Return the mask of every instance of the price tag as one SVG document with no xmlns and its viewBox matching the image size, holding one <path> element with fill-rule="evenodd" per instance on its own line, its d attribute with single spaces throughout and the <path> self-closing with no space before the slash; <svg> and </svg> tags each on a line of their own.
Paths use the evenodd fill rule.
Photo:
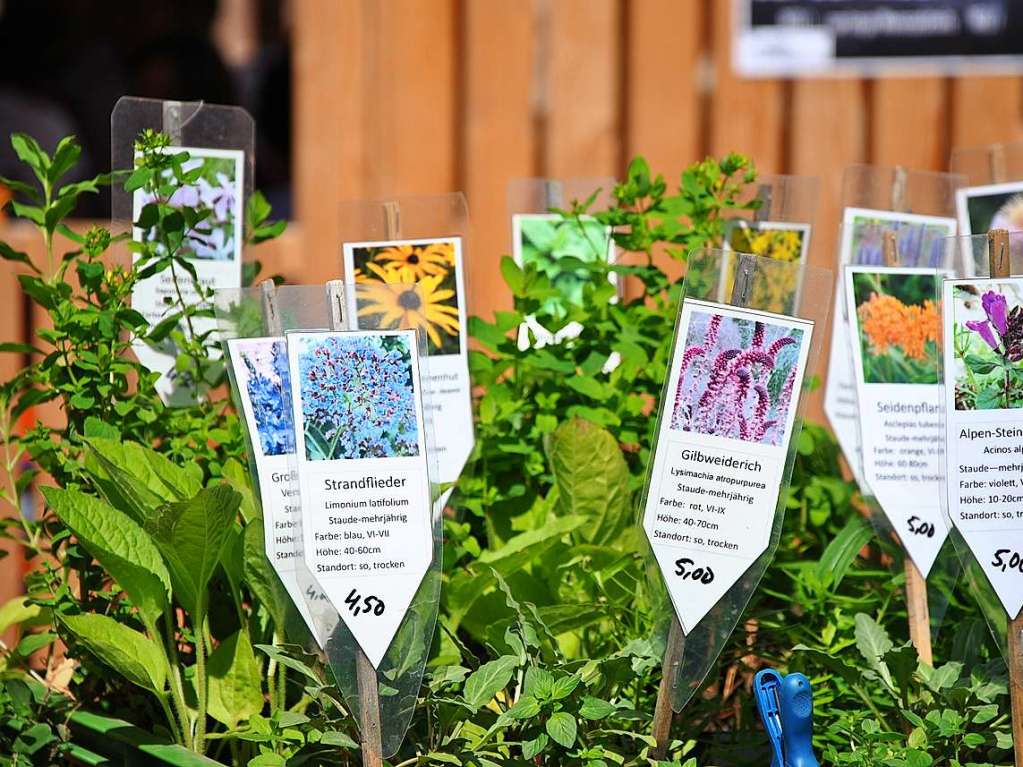
<svg viewBox="0 0 1023 767">
<path fill-rule="evenodd" d="M 445 427 L 436 431 L 436 443 L 433 447 L 437 462 L 439 483 L 456 482 L 474 444 L 471 386 L 469 374 L 466 304 L 461 237 L 345 243 L 343 250 L 345 274 L 352 275 L 357 288 L 352 292 L 355 304 L 350 316 L 354 318 L 353 326 L 375 316 L 402 316 L 401 327 L 416 327 L 426 335 L 430 360 L 428 376 L 424 382 L 430 409 L 428 416 Z M 400 294 L 391 289 L 375 291 L 374 284 L 417 283 L 419 291 Z M 404 294 L 414 305 L 400 306 Z"/>
<path fill-rule="evenodd" d="M 937 268 L 943 265 L 945 250 L 941 238 L 955 235 L 956 219 L 851 207 L 844 210 L 839 265 L 883 265 L 883 236 L 886 231 L 896 232 L 900 262 L 904 266 Z M 832 326 L 828 373 L 825 386 L 824 409 L 837 440 L 851 468 L 858 486 L 867 487 L 862 464 L 856 382 L 852 359 L 848 318 L 837 310 Z M 836 283 L 835 307 L 845 307 L 842 277 Z"/>
<path fill-rule="evenodd" d="M 288 334 L 288 352 L 296 433 L 298 478 L 301 491 L 303 551 L 307 567 L 375 667 L 383 658 L 432 560 L 431 497 L 427 463 L 419 358 L 415 331 L 304 332 Z"/>
<path fill-rule="evenodd" d="M 183 170 L 199 174 L 194 184 L 181 187 L 167 202 L 191 207 L 208 214 L 200 226 L 188 232 L 180 251 L 195 269 L 198 282 L 206 288 L 228 289 L 241 287 L 243 234 L 244 176 L 244 152 L 239 150 L 218 150 L 206 148 L 168 147 L 164 151 L 171 154 L 188 151 L 190 158 L 183 166 Z M 156 325 L 172 312 L 180 294 L 185 304 L 196 305 L 203 303 L 191 275 L 179 268 L 175 271 L 169 268 L 135 284 L 132 295 L 132 307 L 143 315 L 151 325 Z M 175 358 L 172 347 L 165 351 L 137 342 L 132 348 L 140 362 L 149 369 L 162 373 L 156 388 L 166 400 L 176 401 Z M 154 199 L 145 189 L 139 189 L 133 194 L 133 218 L 137 221 L 142 209 Z M 215 329 L 215 320 L 210 317 L 194 317 L 191 326 L 199 334 Z M 151 241 L 153 233 L 134 227 L 133 240 Z"/>
<path fill-rule="evenodd" d="M 767 312 L 731 308 L 717 303 L 686 299 L 681 309 L 670 373 L 648 482 L 643 525 L 683 628 L 690 632 L 768 547 L 814 323 Z"/>
<path fill-rule="evenodd" d="M 1013 278 L 947 280 L 944 284 L 944 351 L 947 458 L 947 510 L 951 521 L 960 531 L 1010 617 L 1015 617 L 1023 604 L 1023 412 L 1023 279 Z"/>
<path fill-rule="evenodd" d="M 849 266 L 845 271 L 846 303 L 857 392 L 865 480 L 920 573 L 926 578 L 948 533 L 940 510 L 940 489 L 944 467 L 944 438 L 939 377 L 939 340 L 942 316 L 936 302 L 942 273 L 932 269 Z"/>
</svg>

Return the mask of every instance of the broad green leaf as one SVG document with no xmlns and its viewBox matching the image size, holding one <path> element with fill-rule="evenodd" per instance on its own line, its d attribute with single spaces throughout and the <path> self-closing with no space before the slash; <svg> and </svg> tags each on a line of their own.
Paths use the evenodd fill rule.
<svg viewBox="0 0 1023 767">
<path fill-rule="evenodd" d="M 878 673 L 883 681 L 892 689 L 895 685 L 889 669 L 883 659 L 886 654 L 893 648 L 893 644 L 884 628 L 869 616 L 863 613 L 856 613 L 855 618 L 855 633 L 857 649 L 866 661 L 869 668 Z"/>
<path fill-rule="evenodd" d="M 553 673 L 543 668 L 535 666 L 530 666 L 526 671 L 524 679 L 524 692 L 535 697 L 542 699 L 547 699 L 551 697 L 555 681 Z"/>
<path fill-rule="evenodd" d="M 209 683 L 209 714 L 215 719 L 232 729 L 262 711 L 264 702 L 261 683 L 261 667 L 254 654 L 247 632 L 243 629 L 232 635 L 211 653 L 208 663 Z"/>
<path fill-rule="evenodd" d="M 37 605 L 27 604 L 27 597 L 19 596 L 9 600 L 0 607 L 0 634 L 4 633 L 10 628 L 24 623 L 38 616 L 41 611 L 41 607 Z"/>
<path fill-rule="evenodd" d="M 497 693 L 508 685 L 512 677 L 517 661 L 515 657 L 508 655 L 482 665 L 467 678 L 463 690 L 463 696 L 466 704 L 477 710 L 491 701 Z"/>
<path fill-rule="evenodd" d="M 579 710 L 579 715 L 585 719 L 594 720 L 599 720 L 607 718 L 616 712 L 617 708 L 609 702 L 596 698 L 587 696 L 582 698 L 582 704 Z"/>
<path fill-rule="evenodd" d="M 85 467 L 96 486 L 111 505 L 130 516 L 137 522 L 144 525 L 160 504 L 172 499 L 164 497 L 162 484 L 152 475 L 147 461 L 131 460 L 127 457 L 124 445 L 120 440 L 101 437 L 91 437 L 87 439 L 91 449 L 84 457 Z"/>
<path fill-rule="evenodd" d="M 165 686 L 166 668 L 161 650 L 155 641 L 107 616 L 92 613 L 60 617 L 59 621 L 75 638 L 78 642 L 97 658 L 134 684 L 153 692 L 162 692 Z"/>
<path fill-rule="evenodd" d="M 537 737 L 522 744 L 522 754 L 524 759 L 531 760 L 543 751 L 546 747 L 549 741 L 549 736 L 545 733 L 541 733 Z"/>
<path fill-rule="evenodd" d="M 154 539 L 168 567 L 175 595 L 182 605 L 194 615 L 205 612 L 207 584 L 217 565 L 230 528 L 235 519 L 240 500 L 238 493 L 224 483 L 201 491 L 191 500 L 166 504 L 158 508 L 146 525 L 146 529 Z"/>
<path fill-rule="evenodd" d="M 817 564 L 816 571 L 820 583 L 829 582 L 834 588 L 839 585 L 861 549 L 872 539 L 873 532 L 867 520 L 859 515 L 852 515 L 849 521 L 827 546 Z"/>
<path fill-rule="evenodd" d="M 77 491 L 43 487 L 42 493 L 53 511 L 74 534 L 85 548 L 122 588 L 139 610 L 148 625 L 153 625 L 167 608 L 170 600 L 171 584 L 170 576 L 157 548 L 147 533 L 133 520 L 97 498 Z"/>
<path fill-rule="evenodd" d="M 551 687 L 551 699 L 558 700 L 567 697 L 576 689 L 581 680 L 576 674 L 559 677 Z"/>
<path fill-rule="evenodd" d="M 581 531 L 584 538 L 591 543 L 602 544 L 613 542 L 625 527 L 632 523 L 632 500 L 629 488 L 630 473 L 619 445 L 610 432 L 584 419 L 572 418 L 559 426 L 550 436 L 547 446 L 547 452 L 558 493 L 558 508 L 562 514 L 584 516 L 590 521 Z"/>
<path fill-rule="evenodd" d="M 546 730 L 552 739 L 567 749 L 574 746 L 577 732 L 577 723 L 574 717 L 570 714 L 566 712 L 558 712 L 551 715 L 546 724 Z"/>
<path fill-rule="evenodd" d="M 359 749 L 360 746 L 348 734 L 338 731 L 325 731 L 320 739 L 320 744 L 352 750 Z"/>
<path fill-rule="evenodd" d="M 284 632 L 287 607 L 291 599 L 266 556 L 265 548 L 263 520 L 257 519 L 246 524 L 243 533 L 243 569 L 246 584 L 257 598 L 268 611 L 278 630 Z"/>
<path fill-rule="evenodd" d="M 532 718 L 539 714 L 541 709 L 539 702 L 533 697 L 528 695 L 524 695 L 505 712 L 505 716 L 513 720 L 524 720 Z"/>
</svg>

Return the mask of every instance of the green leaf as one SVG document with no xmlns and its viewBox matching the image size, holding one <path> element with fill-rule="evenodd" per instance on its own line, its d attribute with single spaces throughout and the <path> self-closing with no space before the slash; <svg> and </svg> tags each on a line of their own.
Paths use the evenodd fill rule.
<svg viewBox="0 0 1023 767">
<path fill-rule="evenodd" d="M 549 736 L 545 733 L 541 733 L 535 738 L 531 740 L 523 742 L 522 747 L 522 754 L 524 759 L 531 760 L 542 752 L 548 744 L 549 740 Z"/>
<path fill-rule="evenodd" d="M 582 528 L 582 536 L 591 543 L 604 544 L 615 541 L 624 529 L 632 523 L 632 497 L 629 487 L 631 475 L 620 447 L 610 432 L 584 419 L 572 418 L 562 424 L 551 434 L 547 444 L 547 452 L 558 493 L 558 509 L 564 515 L 576 515 L 586 517 L 589 523 Z"/>
<path fill-rule="evenodd" d="M 562 676 L 555 681 L 551 689 L 551 698 L 554 700 L 559 700 L 569 696 L 576 688 L 581 680 L 576 674 L 566 676 Z"/>
<path fill-rule="evenodd" d="M 530 666 L 526 671 L 523 688 L 525 693 L 540 699 L 547 699 L 551 697 L 553 688 L 555 681 L 554 675 L 546 669 L 535 666 Z"/>
<path fill-rule="evenodd" d="M 268 610 L 275 625 L 279 631 L 284 632 L 287 606 L 291 599 L 266 556 L 264 542 L 264 528 L 262 520 L 256 519 L 246 525 L 243 532 L 243 568 L 246 584 L 264 607 Z"/>
<path fill-rule="evenodd" d="M 247 632 L 244 628 L 221 643 L 211 654 L 208 661 L 209 687 L 208 711 L 213 718 L 232 729 L 262 711 L 264 702 L 261 684 L 261 667 L 254 654 Z"/>
<path fill-rule="evenodd" d="M 616 712 L 617 708 L 609 702 L 593 697 L 585 696 L 582 700 L 582 704 L 579 710 L 579 715 L 585 719 L 594 720 L 599 720 L 607 718 Z"/>
<path fill-rule="evenodd" d="M 503 256 L 500 263 L 500 270 L 513 295 L 521 295 L 525 282 L 525 276 L 522 270 L 510 256 Z"/>
<path fill-rule="evenodd" d="M 16 250 L 6 243 L 0 240 L 0 259 L 17 263 L 22 263 L 30 267 L 37 274 L 41 274 L 35 266 L 28 254 L 21 251 Z"/>
<path fill-rule="evenodd" d="M 46 487 L 42 492 L 50 508 L 74 534 L 85 548 L 124 590 L 139 610 L 146 624 L 152 626 L 169 606 L 171 583 L 170 576 L 157 548 L 145 531 L 130 518 L 97 498 L 77 491 Z"/>
<path fill-rule="evenodd" d="M 125 677 L 128 681 L 152 692 L 163 692 L 166 680 L 165 661 L 158 644 L 153 640 L 107 616 L 98 614 L 65 615 L 59 618 L 61 625 L 69 631 L 80 644 L 101 661 Z"/>
<path fill-rule="evenodd" d="M 191 500 L 167 504 L 160 507 L 146 524 L 146 528 L 159 548 L 168 567 L 175 595 L 182 605 L 194 615 L 204 614 L 207 600 L 206 587 L 218 563 L 230 527 L 234 521 L 240 502 L 240 495 L 224 483 L 201 491 Z"/>
<path fill-rule="evenodd" d="M 23 133 L 17 132 L 11 135 L 10 141 L 11 145 L 19 159 L 30 167 L 40 182 L 45 184 L 48 170 L 50 166 L 50 159 L 35 139 Z"/>
<path fill-rule="evenodd" d="M 522 695 L 518 701 L 505 712 L 505 716 L 511 719 L 520 721 L 532 718 L 539 714 L 541 709 L 539 702 L 534 697 L 527 695 Z"/>
<path fill-rule="evenodd" d="M 27 597 L 18 596 L 9 600 L 0 607 L 0 636 L 10 628 L 24 623 L 38 616 L 41 611 L 41 606 L 27 603 Z"/>
<path fill-rule="evenodd" d="M 827 546 L 816 566 L 816 574 L 821 583 L 830 582 L 833 588 L 839 585 L 860 551 L 872 539 L 873 531 L 865 518 L 859 515 L 853 515 L 842 529 Z"/>
<path fill-rule="evenodd" d="M 577 732 L 577 723 L 574 717 L 570 714 L 566 712 L 558 712 L 553 714 L 548 720 L 545 729 L 552 739 L 561 745 L 566 748 L 571 748 L 575 743 Z"/>
<path fill-rule="evenodd" d="M 509 683 L 516 667 L 517 659 L 513 656 L 507 655 L 482 665 L 467 678 L 463 690 L 463 696 L 466 704 L 476 710 L 490 702 L 500 690 L 504 689 Z"/>
<path fill-rule="evenodd" d="M 893 644 L 884 628 L 867 615 L 863 613 L 856 613 L 855 618 L 855 635 L 857 648 L 866 661 L 869 668 L 879 670 L 884 656 L 893 648 Z"/>
</svg>

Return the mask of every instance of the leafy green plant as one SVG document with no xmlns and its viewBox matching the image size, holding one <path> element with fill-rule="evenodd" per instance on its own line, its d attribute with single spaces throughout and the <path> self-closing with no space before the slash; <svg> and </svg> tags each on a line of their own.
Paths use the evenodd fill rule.
<svg viewBox="0 0 1023 767">
<path fill-rule="evenodd" d="M 99 228 L 79 237 L 63 224 L 75 197 L 111 180 L 103 177 L 76 187 L 59 183 L 78 153 L 69 140 L 50 156 L 24 136 L 14 148 L 33 167 L 40 186 L 16 186 L 16 211 L 38 226 L 48 256 L 41 264 L 3 244 L 0 255 L 23 266 L 22 287 L 53 323 L 32 346 L 5 344 L 6 352 L 31 356 L 31 364 L 0 388 L 6 471 L 4 499 L 15 505 L 32 483 L 49 484 L 41 517 L 15 516 L 3 530 L 35 559 L 29 598 L 9 608 L 23 629 L 17 646 L 0 649 L 0 746 L 34 764 L 59 757 L 67 745 L 66 716 L 76 704 L 122 715 L 146 729 L 227 762 L 255 767 L 360 763 L 355 722 L 318 656 L 304 650 L 302 629 L 263 553 L 262 519 L 252 496 L 236 415 L 214 393 L 224 369 L 209 353 L 212 337 L 187 326 L 209 310 L 180 304 L 169 321 L 151 328 L 129 307 L 132 288 L 142 276 L 172 269 L 175 279 L 195 280 L 186 255 L 188 233 L 208 225 L 201 211 L 176 210 L 173 189 L 191 180 L 185 157 L 167 153 L 165 138 L 148 133 L 139 139 L 143 162 L 126 184 L 151 198 L 135 223 L 156 235 L 133 245 Z M 682 281 L 670 267 L 694 248 L 719 243 L 729 214 L 754 205 L 740 202 L 755 173 L 747 160 L 735 155 L 696 164 L 682 174 L 676 192 L 637 159 L 605 211 L 584 203 L 562 213 L 568 222 L 592 214 L 630 256 L 616 264 L 584 263 L 580 303 L 552 310 L 556 287 L 537 267 L 501 261 L 515 309 L 471 324 L 479 348 L 470 359 L 478 391 L 477 447 L 445 519 L 443 609 L 411 729 L 393 764 L 629 766 L 652 763 L 651 716 L 660 676 L 666 604 L 649 570 L 634 518 L 636 493 L 642 486 Z M 778 557 L 703 687 L 675 723 L 666 759 L 670 764 L 764 764 L 768 753 L 747 692 L 754 672 L 767 663 L 810 673 L 817 692 L 817 745 L 827 764 L 955 765 L 1004 762 L 1007 753 L 1006 694 L 994 647 L 975 606 L 954 599 L 935 655 L 949 660 L 933 670 L 889 638 L 906 630 L 896 546 L 874 534 L 842 469 L 837 446 L 824 429 L 808 423 L 801 432 Z M 130 357 L 132 343 L 171 344 L 195 403 L 168 409 L 155 393 L 155 376 Z M 574 322 L 583 329 L 561 343 L 521 350 L 510 336 L 528 314 L 553 332 Z M 48 679 L 58 635 L 76 662 L 69 698 Z M 258 194 L 246 215 L 250 245 L 280 232 Z M 52 402 L 62 417 L 19 434 L 17 418 Z M 133 266 L 111 266 L 111 247 L 133 250 Z M 57 258 L 56 235 L 71 238 L 77 249 Z M 615 302 L 612 270 L 628 288 Z"/>
</svg>

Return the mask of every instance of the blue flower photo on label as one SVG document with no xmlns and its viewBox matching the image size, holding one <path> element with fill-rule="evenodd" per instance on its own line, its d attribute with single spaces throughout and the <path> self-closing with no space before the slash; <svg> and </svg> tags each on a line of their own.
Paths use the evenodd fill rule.
<svg viewBox="0 0 1023 767">
<path fill-rule="evenodd" d="M 298 359 L 307 460 L 322 460 L 409 457 L 419 455 L 419 428 L 412 375 L 412 362 L 408 339 L 402 336 L 352 334 L 301 338 Z"/>
<path fill-rule="evenodd" d="M 253 417 L 257 428 L 260 448 L 264 456 L 288 455 L 294 452 L 294 437 L 287 394 L 290 386 L 285 342 L 262 339 L 239 347 L 238 353 L 245 368 L 244 390 L 249 400 Z"/>
</svg>

